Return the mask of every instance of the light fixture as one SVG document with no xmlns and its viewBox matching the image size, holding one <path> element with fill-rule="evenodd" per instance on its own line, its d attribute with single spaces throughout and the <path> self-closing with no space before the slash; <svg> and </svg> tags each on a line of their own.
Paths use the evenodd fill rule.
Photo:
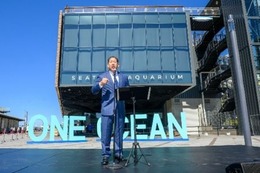
<svg viewBox="0 0 260 173">
<path fill-rule="evenodd" d="M 192 17 L 193 20 L 200 22 L 206 22 L 214 19 L 212 17 L 204 16 L 195 16 L 197 17 Z"/>
</svg>

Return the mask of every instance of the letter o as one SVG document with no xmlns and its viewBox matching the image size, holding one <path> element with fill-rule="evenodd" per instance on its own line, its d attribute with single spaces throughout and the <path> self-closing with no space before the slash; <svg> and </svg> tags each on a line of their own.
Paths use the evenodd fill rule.
<svg viewBox="0 0 260 173">
<path fill-rule="evenodd" d="M 48 130 L 48 123 L 47 118 L 40 114 L 33 116 L 30 120 L 28 130 L 28 134 L 32 141 L 40 141 L 45 140 L 43 139 L 47 136 Z M 42 135 L 36 136 L 35 137 L 34 130 L 34 125 L 36 120 L 41 120 L 43 123 L 43 130 L 41 134 Z"/>
</svg>

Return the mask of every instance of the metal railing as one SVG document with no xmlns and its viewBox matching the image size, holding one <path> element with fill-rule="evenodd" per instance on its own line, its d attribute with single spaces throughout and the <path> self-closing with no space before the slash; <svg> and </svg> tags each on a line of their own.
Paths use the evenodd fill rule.
<svg viewBox="0 0 260 173">
<path fill-rule="evenodd" d="M 6 142 L 10 142 L 25 138 L 29 137 L 28 136 L 26 131 L 24 130 L 8 130 L 5 128 L 3 129 L 1 129 L 0 132 L 0 144 L 2 144 Z"/>
<path fill-rule="evenodd" d="M 260 114 L 256 114 L 254 115 L 250 115 L 250 121 L 252 133 L 252 135 L 260 135 Z"/>
<path fill-rule="evenodd" d="M 214 50 L 218 49 L 218 48 L 222 42 L 226 40 L 226 35 L 218 35 L 217 37 L 213 37 L 215 38 L 209 43 L 203 56 L 199 62 L 198 61 L 199 67 L 200 67 L 204 66 L 208 58 L 210 58 L 210 56 L 209 56 Z"/>
<path fill-rule="evenodd" d="M 68 6 L 64 8 L 64 13 L 128 13 L 135 12 L 135 13 L 142 12 L 188 12 L 193 16 L 219 16 L 220 14 L 220 8 L 218 7 L 193 7 L 173 6 L 74 6 L 68 7 Z"/>
</svg>

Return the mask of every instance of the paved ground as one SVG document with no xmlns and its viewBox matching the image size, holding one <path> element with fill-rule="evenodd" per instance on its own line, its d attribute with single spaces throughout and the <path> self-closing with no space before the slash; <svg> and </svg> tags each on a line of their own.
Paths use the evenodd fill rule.
<svg viewBox="0 0 260 173">
<path fill-rule="evenodd" d="M 0 148 L 23 148 L 56 149 L 100 149 L 101 147 L 100 142 L 98 137 L 86 137 L 87 142 L 64 142 L 44 143 L 40 144 L 36 143 L 30 143 L 31 141 L 27 135 L 23 135 L 19 134 L 20 135 L 4 135 L 6 136 L 0 135 Z M 215 146 L 238 145 L 245 145 L 243 136 L 215 135 L 201 135 L 200 137 L 196 136 L 189 136 L 189 141 L 139 141 L 141 147 L 189 147 L 210 146 Z M 253 147 L 260 147 L 260 136 L 251 136 Z M 124 141 L 124 148 L 131 148 L 133 141 Z M 61 141 L 58 137 L 56 141 Z"/>
<path fill-rule="evenodd" d="M 250 165 L 246 167 L 252 170 L 252 163 L 257 165 L 253 168 L 255 172 L 260 172 L 260 136 L 252 136 L 253 147 L 244 146 L 244 140 L 243 136 L 232 136 L 222 135 L 218 136 L 214 135 L 190 136 L 189 141 L 153 141 L 139 142 L 141 149 L 137 148 L 136 150 L 132 148 L 134 142 L 130 141 L 124 142 L 124 154 L 130 163 L 125 166 L 125 162 L 118 165 L 113 163 L 112 157 L 108 166 L 109 167 L 100 165 L 101 158 L 100 141 L 95 137 L 87 138 L 87 142 L 67 142 L 45 143 L 38 144 L 36 143 L 30 143 L 28 136 L 17 135 L 0 135 L 0 173 L 30 173 L 34 172 L 41 173 L 73 173 L 77 172 L 96 173 L 159 173 L 157 172 L 167 173 L 171 172 L 178 173 L 200 173 L 204 172 L 217 173 L 225 173 L 227 167 L 234 163 L 240 163 L 244 165 Z M 121 165 L 121 169 L 114 169 Z M 136 163 L 134 158 L 138 158 Z"/>
</svg>

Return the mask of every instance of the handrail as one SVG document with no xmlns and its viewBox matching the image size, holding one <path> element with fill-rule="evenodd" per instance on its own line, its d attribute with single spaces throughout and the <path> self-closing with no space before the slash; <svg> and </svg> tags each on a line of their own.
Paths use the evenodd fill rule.
<svg viewBox="0 0 260 173">
<path fill-rule="evenodd" d="M 70 7 L 68 6 L 64 8 L 64 13 L 101 13 L 99 12 L 106 13 L 113 13 L 140 12 L 188 12 L 193 16 L 219 16 L 220 14 L 220 8 L 218 7 L 193 7 L 173 6 L 74 6 Z"/>
<path fill-rule="evenodd" d="M 222 35 L 223 37 L 220 36 L 218 39 L 214 39 L 209 43 L 203 56 L 199 62 L 197 63 L 199 63 L 199 67 L 202 67 L 205 63 L 206 59 L 207 61 L 208 56 L 211 52 L 217 48 L 218 48 L 218 47 L 222 41 L 226 39 L 226 35 Z"/>
</svg>

